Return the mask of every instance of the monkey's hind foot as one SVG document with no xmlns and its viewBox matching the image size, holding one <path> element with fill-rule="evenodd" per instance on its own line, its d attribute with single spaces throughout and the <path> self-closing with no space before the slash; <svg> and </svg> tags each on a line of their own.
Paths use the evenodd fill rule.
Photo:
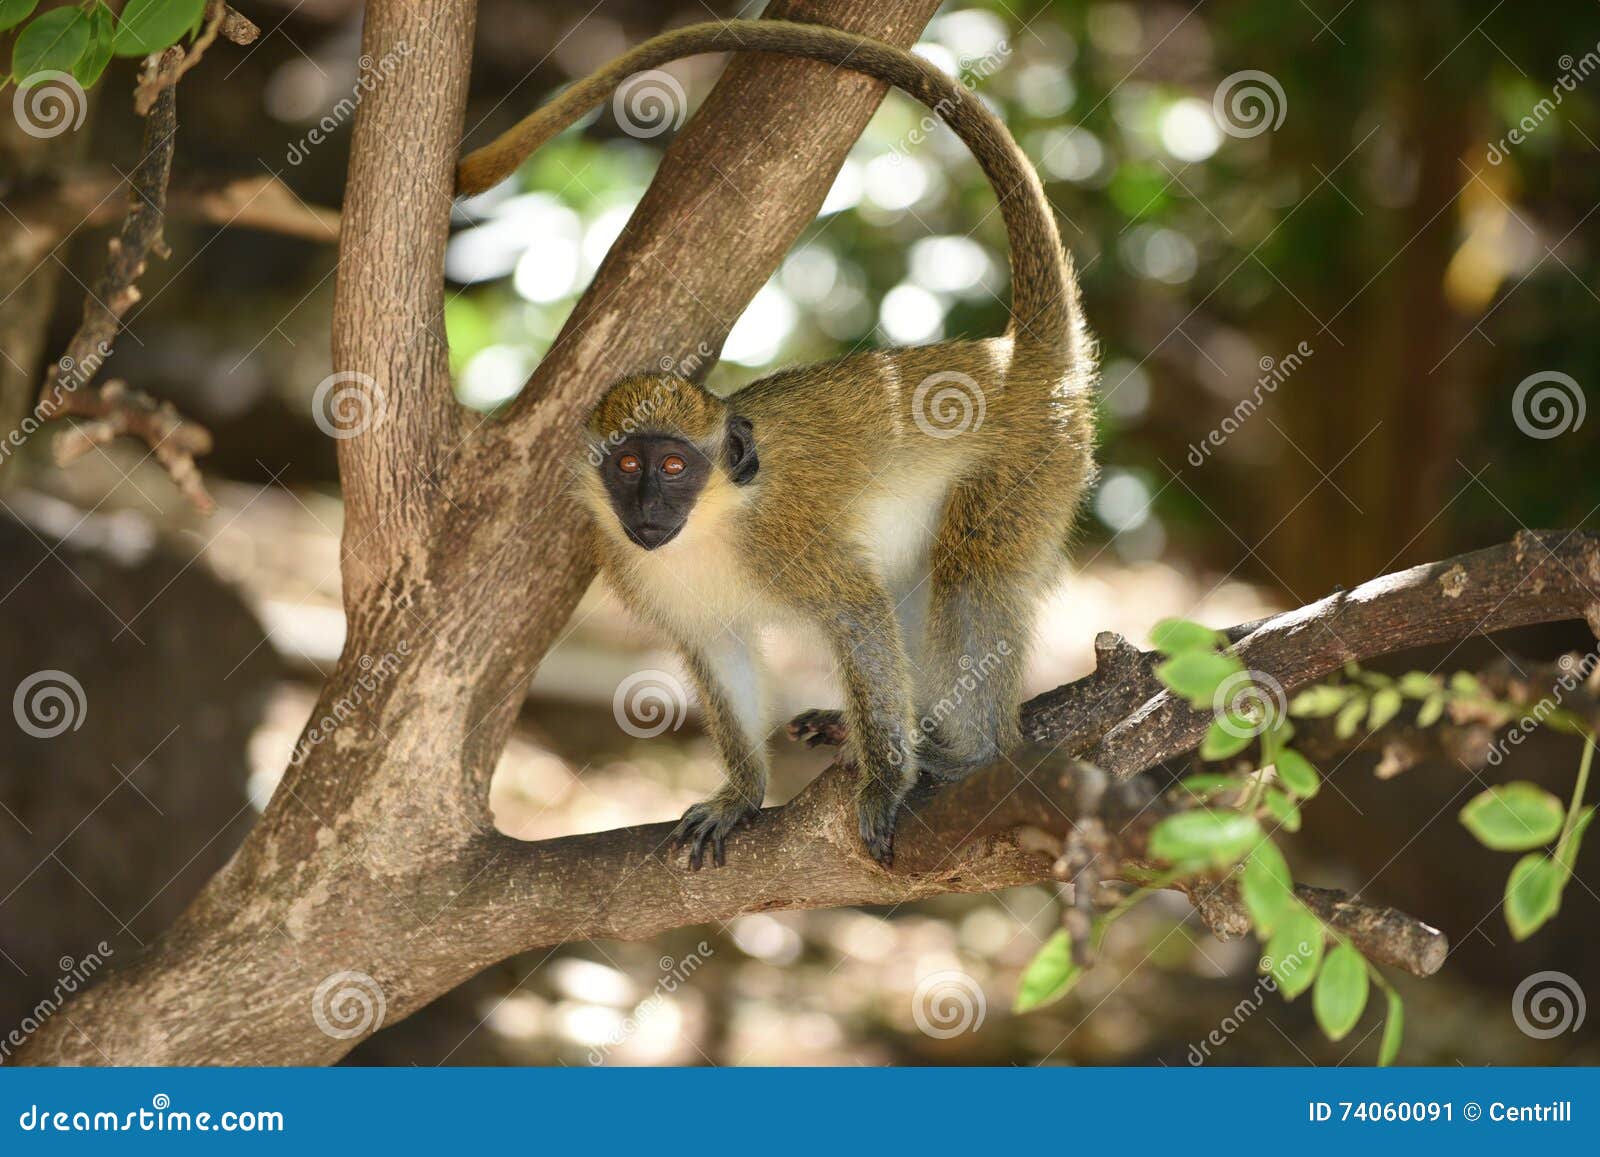
<svg viewBox="0 0 1600 1157">
<path fill-rule="evenodd" d="M 892 868 L 894 856 L 894 837 L 898 813 L 901 805 L 899 800 L 873 793 L 863 793 L 858 799 L 858 825 L 859 833 L 865 852 L 886 869 Z"/>
<path fill-rule="evenodd" d="M 714 797 L 688 808 L 669 838 L 675 847 L 687 847 L 689 851 L 688 867 L 695 872 L 702 868 L 708 844 L 712 855 L 713 866 L 722 867 L 726 865 L 725 842 L 728 834 L 742 822 L 754 816 L 760 809 L 741 800 Z"/>
<path fill-rule="evenodd" d="M 786 730 L 790 741 L 805 743 L 807 747 L 813 748 L 824 745 L 837 747 L 843 745 L 847 736 L 847 728 L 842 710 L 814 709 L 800 713 L 788 722 Z"/>
</svg>

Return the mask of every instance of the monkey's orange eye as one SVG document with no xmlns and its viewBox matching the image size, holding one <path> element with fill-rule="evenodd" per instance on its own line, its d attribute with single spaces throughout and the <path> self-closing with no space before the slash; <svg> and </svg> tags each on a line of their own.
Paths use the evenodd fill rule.
<svg viewBox="0 0 1600 1157">
<path fill-rule="evenodd" d="M 632 474 L 638 473 L 641 469 L 641 462 L 638 456 L 630 452 L 621 456 L 618 461 L 618 467 L 623 473 Z"/>
<path fill-rule="evenodd" d="M 687 468 L 684 459 L 676 455 L 670 455 L 663 460 L 661 466 L 662 471 L 669 476 L 675 476 L 680 474 Z"/>
</svg>

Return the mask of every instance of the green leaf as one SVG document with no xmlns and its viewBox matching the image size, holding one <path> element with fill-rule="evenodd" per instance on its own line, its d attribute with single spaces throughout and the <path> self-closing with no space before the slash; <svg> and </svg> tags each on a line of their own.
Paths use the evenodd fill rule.
<svg viewBox="0 0 1600 1157">
<path fill-rule="evenodd" d="M 12 56 L 12 75 L 20 83 L 32 75 L 45 71 L 71 72 L 89 44 L 90 23 L 86 14 L 77 8 L 62 8 L 49 11 L 34 19 L 17 37 Z"/>
<path fill-rule="evenodd" d="M 1236 754 L 1248 747 L 1253 736 L 1252 724 L 1230 713 L 1213 720 L 1199 749 L 1199 755 L 1204 760 L 1212 761 L 1224 759 Z"/>
<path fill-rule="evenodd" d="M 1354 736 L 1368 707 L 1365 697 L 1358 695 L 1339 711 L 1335 725 L 1336 736 L 1341 739 L 1348 739 Z"/>
<path fill-rule="evenodd" d="M 1590 806 L 1579 813 L 1570 832 L 1558 847 L 1555 858 L 1562 867 L 1566 875 L 1570 876 L 1573 870 L 1583 835 L 1594 817 L 1596 810 L 1595 806 Z"/>
<path fill-rule="evenodd" d="M 1296 900 L 1287 907 L 1267 945 L 1266 955 L 1270 962 L 1270 972 L 1286 999 L 1293 999 L 1310 987 L 1315 979 L 1323 950 L 1323 929 L 1320 921 Z"/>
<path fill-rule="evenodd" d="M 1346 704 L 1354 691 L 1351 687 L 1340 685 L 1317 685 L 1298 693 L 1290 703 L 1289 713 L 1294 716 L 1318 718 L 1330 716 Z"/>
<path fill-rule="evenodd" d="M 1278 756 L 1275 766 L 1279 778 L 1286 787 L 1297 796 L 1307 799 L 1314 797 L 1320 788 L 1321 777 L 1316 768 L 1303 755 L 1291 748 L 1285 748 Z"/>
<path fill-rule="evenodd" d="M 1220 633 L 1194 622 L 1178 618 L 1165 618 L 1156 623 L 1151 633 L 1151 641 L 1155 648 L 1170 656 L 1174 656 L 1191 651 L 1213 652 L 1226 641 Z"/>
<path fill-rule="evenodd" d="M 1071 956 L 1071 940 L 1065 929 L 1058 929 L 1045 943 L 1026 968 L 1021 978 L 1014 1004 L 1014 1011 L 1020 1013 L 1048 1005 L 1068 993 L 1083 974 L 1084 969 L 1073 963 Z"/>
<path fill-rule="evenodd" d="M 1183 812 L 1163 820 L 1150 832 L 1149 854 L 1176 866 L 1224 868 L 1230 866 L 1248 852 L 1263 837 L 1260 827 L 1253 817 L 1236 812 L 1202 808 Z"/>
<path fill-rule="evenodd" d="M 37 5 L 38 0 L 0 0 L 0 31 L 14 27 L 19 24 L 31 14 Z"/>
<path fill-rule="evenodd" d="M 1264 794 L 1263 801 L 1272 817 L 1286 830 L 1292 833 L 1300 830 L 1302 819 L 1299 807 L 1287 794 L 1275 788 L 1268 788 Z"/>
<path fill-rule="evenodd" d="M 89 11 L 90 31 L 89 46 L 74 68 L 75 79 L 86 88 L 93 85 L 103 72 L 112 57 L 115 32 L 115 16 L 104 3 L 98 3 Z"/>
<path fill-rule="evenodd" d="M 1436 693 L 1425 699 L 1417 717 L 1417 725 L 1423 728 L 1432 727 L 1440 718 L 1446 704 L 1446 696 L 1442 693 Z"/>
<path fill-rule="evenodd" d="M 1282 853 L 1271 840 L 1262 840 L 1251 852 L 1244 865 L 1240 885 L 1241 895 L 1258 936 L 1269 937 L 1293 900 L 1293 879 Z"/>
<path fill-rule="evenodd" d="M 1402 694 L 1396 688 L 1388 687 L 1375 692 L 1372 698 L 1371 711 L 1368 721 L 1369 730 L 1378 730 L 1392 720 L 1399 712 L 1403 704 Z"/>
<path fill-rule="evenodd" d="M 1532 783 L 1517 781 L 1494 786 L 1474 797 L 1459 813 L 1460 820 L 1484 846 L 1497 851 L 1524 851 L 1546 845 L 1562 831 L 1564 815 L 1562 804 L 1554 795 Z"/>
<path fill-rule="evenodd" d="M 1167 686 L 1197 707 L 1211 707 L 1217 687 L 1230 676 L 1244 669 L 1239 660 L 1233 656 L 1210 652 L 1190 651 L 1178 655 L 1155 667 L 1155 674 Z"/>
<path fill-rule="evenodd" d="M 123 11 L 115 39 L 115 54 L 119 56 L 140 56 L 162 50 L 176 43 L 194 24 L 204 12 L 206 0 L 130 0 Z"/>
<path fill-rule="evenodd" d="M 1508 926 L 1515 940 L 1525 940 L 1556 914 L 1560 904 L 1561 893 L 1565 880 L 1564 868 L 1548 857 L 1536 853 L 1525 856 L 1513 867 L 1507 881 L 1504 908 Z"/>
<path fill-rule="evenodd" d="M 1359 1020 L 1368 1000 L 1369 982 L 1366 961 L 1354 948 L 1342 943 L 1334 946 L 1327 956 L 1317 977 L 1313 994 L 1313 1011 L 1319 1024 L 1330 1040 L 1339 1041 L 1347 1035 Z"/>
<path fill-rule="evenodd" d="M 1195 774 L 1183 778 L 1180 782 L 1179 787 L 1203 800 L 1220 793 L 1227 791 L 1243 790 L 1247 785 L 1244 779 L 1238 776 L 1217 774 Z"/>
<path fill-rule="evenodd" d="M 1482 693 L 1482 686 L 1476 677 L 1466 671 L 1458 671 L 1451 675 L 1449 681 L 1450 689 L 1460 694 L 1467 695 L 1476 695 Z"/>
<path fill-rule="evenodd" d="M 1379 1052 L 1378 1063 L 1379 1067 L 1387 1067 L 1393 1064 L 1398 1055 L 1404 1032 L 1404 1006 L 1399 994 L 1391 990 L 1386 993 L 1387 999 L 1387 1014 Z"/>
<path fill-rule="evenodd" d="M 1416 699 L 1427 699 L 1442 689 L 1442 679 L 1419 671 L 1410 671 L 1401 676 L 1395 685 L 1403 695 Z"/>
</svg>

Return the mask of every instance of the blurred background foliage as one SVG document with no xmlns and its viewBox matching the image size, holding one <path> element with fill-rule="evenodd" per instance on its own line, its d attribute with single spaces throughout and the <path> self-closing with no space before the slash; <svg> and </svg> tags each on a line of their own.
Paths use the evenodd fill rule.
<svg viewBox="0 0 1600 1157">
<path fill-rule="evenodd" d="M 1044 177 L 1104 352 L 1102 480 L 1086 519 L 1079 571 L 1047 610 L 1033 683 L 1045 687 L 1086 669 L 1095 630 L 1143 636 L 1164 613 L 1226 624 L 1315 599 L 1388 570 L 1503 540 L 1523 526 L 1594 526 L 1599 418 L 1538 438 L 1517 424 L 1512 395 L 1530 374 L 1559 371 L 1586 389 L 1599 380 L 1600 8 L 1589 1 L 1342 0 L 1058 0 L 950 0 L 918 48 L 996 106 Z M 85 841 L 69 807 L 0 863 L 21 889 L 0 914 L 18 1009 L 84 941 L 153 935 L 234 843 L 211 833 L 269 793 L 340 641 L 334 447 L 311 422 L 310 395 L 325 375 L 335 254 L 310 243 L 173 222 L 173 259 L 150 269 L 114 370 L 212 427 L 219 446 L 203 464 L 223 507 L 213 524 L 196 523 L 137 447 L 120 445 L 63 473 L 42 465 L 35 443 L 5 473 L 7 511 L 60 551 L 15 534 L 11 608 L 43 624 L 6 668 L 119 666 L 134 643 L 58 657 L 61 567 L 146 634 L 182 641 L 157 579 L 129 577 L 150 553 L 205 559 L 182 582 L 221 585 L 257 616 L 259 635 L 171 643 L 219 652 L 228 672 L 148 682 L 149 741 L 89 727 L 46 748 L 13 738 L 13 777 L 42 764 L 90 803 L 109 789 L 115 830 L 144 832 L 137 854 L 107 832 Z M 1063 1004 L 1026 1019 L 1006 1013 L 1019 970 L 1058 920 L 1052 892 L 1028 889 L 875 912 L 765 914 L 640 945 L 578 945 L 509 962 L 365 1045 L 356 1059 L 408 1063 L 859 1063 L 1190 1063 L 1209 1032 L 1232 1023 L 1205 1063 L 1371 1061 L 1375 1018 L 1339 1047 L 1320 1039 L 1306 1008 L 1258 991 L 1253 944 L 1217 944 L 1176 899 L 1119 924 L 1104 961 Z M 986 183 L 948 131 L 920 132 L 921 106 L 891 95 L 852 152 L 820 216 L 736 325 L 710 382 L 727 391 L 771 368 L 859 349 L 997 332 L 1006 322 L 1005 238 Z M 1409 1006 L 1406 1063 L 1596 1061 L 1594 1030 L 1538 1042 L 1517 1031 L 1507 1001 L 1520 978 L 1560 967 L 1600 995 L 1596 892 L 1579 888 L 1553 930 L 1513 946 L 1496 908 L 1504 866 L 1474 848 L 1453 813 L 1481 785 L 1461 768 L 1422 768 L 1380 784 L 1360 757 L 1336 772 L 1293 849 L 1297 877 L 1403 907 L 1445 927 L 1458 949 L 1439 978 L 1399 981 Z M 552 340 L 648 183 L 670 135 L 630 136 L 607 109 L 541 152 L 507 185 L 457 207 L 445 317 L 462 401 L 489 412 L 515 394 Z M 642 743 L 618 731 L 609 700 L 623 674 L 672 661 L 596 594 L 541 673 L 495 788 L 501 826 L 530 838 L 667 818 L 716 782 L 715 760 L 694 726 Z M 248 51 L 220 45 L 182 84 L 177 170 L 280 174 L 308 203 L 339 204 L 350 124 L 307 148 L 307 134 L 355 87 L 360 11 L 350 0 L 240 2 L 265 33 Z M 759 4 L 482 0 L 466 144 L 482 143 L 556 89 L 666 26 L 755 12 Z M 159 743 L 166 712 L 215 741 L 203 779 L 219 813 L 173 830 L 107 773 L 108 751 L 146 787 L 197 781 L 195 760 Z M 912 1012 L 918 983 L 945 969 L 973 976 L 986 997 L 983 1024 L 947 1038 L 920 1032 Z M 89 152 L 124 169 L 137 158 L 129 62 L 115 62 L 98 90 Z M 53 258 L 61 278 L 45 349 L 63 346 L 104 249 L 104 233 L 83 230 Z M 785 709 L 828 697 L 828 668 L 800 642 L 776 650 Z M 1561 785 L 1575 753 L 1547 738 L 1521 749 L 1516 775 Z M 1594 644 L 1581 629 L 1551 628 L 1499 643 L 1537 657 Z M 671 67 L 693 107 L 714 84 L 721 62 L 705 57 Z M 821 766 L 817 756 L 782 752 L 773 799 L 787 798 Z M 1482 641 L 1404 661 L 1469 666 L 1497 654 Z M 34 817 L 40 793 L 24 781 L 0 783 L 7 808 Z M 1246 82 L 1267 101 L 1252 113 L 1217 101 Z M 59 872 L 29 870 L 59 837 Z M 663 993 L 665 979 L 693 956 L 692 976 Z"/>
</svg>

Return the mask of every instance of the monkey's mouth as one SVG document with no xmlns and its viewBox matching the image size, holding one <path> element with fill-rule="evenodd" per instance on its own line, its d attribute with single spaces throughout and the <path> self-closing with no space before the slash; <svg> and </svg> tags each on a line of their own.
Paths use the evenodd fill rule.
<svg viewBox="0 0 1600 1157">
<path fill-rule="evenodd" d="M 631 540 L 646 550 L 654 550 L 668 543 L 680 533 L 683 523 L 667 526 L 661 526 L 650 524 L 626 525 L 625 529 Z"/>
</svg>

